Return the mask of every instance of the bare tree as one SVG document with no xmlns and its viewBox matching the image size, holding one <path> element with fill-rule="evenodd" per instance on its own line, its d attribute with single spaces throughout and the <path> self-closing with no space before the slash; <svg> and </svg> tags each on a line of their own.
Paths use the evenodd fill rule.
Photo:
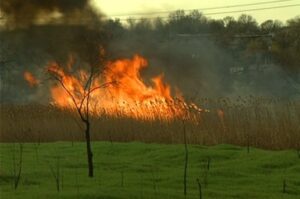
<svg viewBox="0 0 300 199">
<path fill-rule="evenodd" d="M 196 180 L 198 185 L 199 193 L 199 198 L 202 199 L 202 188 L 201 183 L 198 177 Z"/>
<path fill-rule="evenodd" d="M 101 86 L 92 87 L 93 83 L 95 80 L 97 76 L 101 75 L 101 71 L 100 70 L 95 68 L 96 67 L 90 67 L 90 71 L 89 76 L 85 83 L 81 85 L 84 89 L 84 93 L 80 95 L 78 100 L 78 95 L 73 93 L 68 89 L 63 80 L 64 76 L 57 72 L 58 71 L 48 70 L 49 74 L 61 85 L 65 92 L 69 95 L 72 100 L 72 104 L 73 103 L 78 114 L 85 127 L 84 130 L 85 134 L 86 148 L 87 152 L 88 172 L 88 176 L 93 178 L 94 174 L 93 159 L 93 155 L 91 147 L 91 138 L 90 127 L 91 123 L 90 114 L 90 100 L 91 94 L 95 91 L 99 89 L 104 88 L 116 82 L 107 82 L 100 85 Z"/>
<path fill-rule="evenodd" d="M 187 177 L 188 161 L 188 148 L 187 141 L 186 128 L 186 124 L 184 120 L 183 121 L 183 128 L 184 140 L 185 152 L 184 167 L 184 177 L 183 181 L 184 187 L 184 195 L 186 198 L 187 192 Z"/>
<path fill-rule="evenodd" d="M 50 170 L 54 178 L 56 185 L 57 192 L 60 192 L 61 182 L 62 181 L 61 174 L 60 161 L 60 157 L 58 156 L 56 156 L 56 163 L 55 168 L 49 163 L 48 162 Z"/>
<path fill-rule="evenodd" d="M 14 147 L 13 154 L 13 175 L 14 185 L 14 189 L 17 189 L 18 186 L 21 178 L 21 175 L 23 163 L 23 144 L 21 143 L 19 143 L 19 159 L 17 164 L 15 154 L 15 149 Z"/>
</svg>

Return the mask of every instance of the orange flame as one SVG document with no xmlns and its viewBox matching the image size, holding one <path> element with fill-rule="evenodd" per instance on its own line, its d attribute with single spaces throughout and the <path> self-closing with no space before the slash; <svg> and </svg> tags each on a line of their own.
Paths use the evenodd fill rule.
<svg viewBox="0 0 300 199">
<path fill-rule="evenodd" d="M 38 85 L 39 81 L 33 76 L 33 74 L 27 71 L 25 71 L 23 75 L 25 80 L 27 81 L 30 87 L 34 87 Z"/>
<path fill-rule="evenodd" d="M 77 108 L 82 105 L 85 109 L 87 97 L 89 94 L 89 108 L 92 114 L 100 115 L 103 114 L 114 116 L 124 116 L 138 119 L 153 120 L 157 119 L 168 120 L 178 118 L 182 118 L 190 115 L 190 109 L 200 112 L 202 110 L 194 104 L 189 105 L 184 101 L 182 97 L 178 95 L 173 98 L 171 94 L 171 87 L 163 81 L 163 75 L 152 78 L 152 85 L 146 85 L 140 75 L 140 71 L 148 66 L 147 60 L 137 54 L 131 59 L 124 59 L 108 62 L 102 75 L 93 78 L 92 81 L 89 81 L 89 74 L 85 71 L 81 70 L 77 75 L 73 75 L 61 67 L 56 63 L 52 63 L 48 65 L 48 72 L 60 82 L 51 87 L 51 93 L 54 104 L 60 107 L 67 108 Z M 66 68 L 70 68 L 70 64 L 68 64 Z"/>
</svg>

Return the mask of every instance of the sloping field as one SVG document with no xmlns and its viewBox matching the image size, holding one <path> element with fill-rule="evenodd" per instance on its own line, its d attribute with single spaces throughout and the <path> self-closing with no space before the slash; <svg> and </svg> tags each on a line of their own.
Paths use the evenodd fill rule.
<svg viewBox="0 0 300 199">
<path fill-rule="evenodd" d="M 91 179 L 87 177 L 87 172 L 85 143 L 81 142 L 57 142 L 57 143 L 23 144 L 21 179 L 17 189 L 14 189 L 14 176 L 18 172 L 20 160 L 20 144 L 0 144 L 0 160 L 0 199 L 23 198 L 82 198 L 86 199 L 95 198 L 99 199 L 136 198 L 156 198 L 167 199 L 183 198 L 184 145 L 145 144 L 141 143 L 127 143 L 93 142 L 95 177 Z M 275 151 L 269 151 L 251 148 L 249 154 L 246 148 L 229 145 L 220 145 L 208 147 L 197 145 L 188 145 L 189 157 L 187 175 L 187 198 L 200 198 L 197 180 L 198 178 L 202 188 L 202 199 L 220 198 L 259 199 L 273 198 L 295 199 L 300 197 L 300 160 L 299 155 L 295 150 Z"/>
</svg>

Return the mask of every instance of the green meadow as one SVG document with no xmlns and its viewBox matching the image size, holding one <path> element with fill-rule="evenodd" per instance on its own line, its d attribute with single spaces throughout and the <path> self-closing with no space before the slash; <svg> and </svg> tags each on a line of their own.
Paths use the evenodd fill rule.
<svg viewBox="0 0 300 199">
<path fill-rule="evenodd" d="M 20 144 L 6 143 L 0 143 L 0 193 L 1 199 L 61 198 L 100 199 L 145 198 L 177 199 L 175 198 L 212 199 L 219 198 L 224 199 L 228 198 L 249 199 L 264 199 L 268 198 L 277 199 L 300 199 L 300 158 L 298 152 L 294 150 L 271 151 L 252 148 L 248 152 L 247 148 L 230 145 L 203 146 L 199 145 L 188 145 L 187 190 L 187 196 L 183 195 L 183 185 L 185 150 L 184 145 L 176 144 L 171 145 L 157 144 L 147 144 L 136 142 L 127 143 L 107 142 L 93 142 L 92 146 L 94 155 L 95 178 L 88 178 L 85 146 L 85 142 L 55 142 L 53 143 L 29 144 L 31 143 L 22 144 L 22 154 Z M 15 189 L 15 179 L 22 163 L 19 183 Z M 201 186 L 201 196 L 199 186 Z"/>
</svg>

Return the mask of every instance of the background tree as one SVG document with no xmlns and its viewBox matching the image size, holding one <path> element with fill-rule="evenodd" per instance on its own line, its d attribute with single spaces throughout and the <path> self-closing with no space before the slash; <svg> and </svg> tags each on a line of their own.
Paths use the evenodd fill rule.
<svg viewBox="0 0 300 199">
<path fill-rule="evenodd" d="M 91 53 L 91 55 L 86 57 L 88 63 L 88 76 L 84 82 L 80 82 L 80 85 L 76 84 L 71 90 L 66 84 L 68 83 L 68 79 L 70 79 L 71 74 L 73 75 L 77 72 L 66 71 L 63 66 L 62 66 L 57 63 L 48 67 L 48 72 L 61 86 L 71 99 L 72 103 L 80 118 L 80 119 L 84 125 L 84 130 L 86 145 L 87 154 L 88 170 L 88 176 L 93 178 L 94 174 L 93 157 L 91 142 L 91 133 L 90 129 L 91 125 L 91 115 L 90 102 L 91 94 L 95 91 L 99 89 L 103 88 L 114 82 L 107 82 L 100 84 L 95 84 L 96 79 L 101 75 L 104 70 L 105 58 L 105 53 L 102 47 L 96 51 L 96 54 Z M 91 35 L 87 35 L 90 42 Z M 85 43 L 89 46 L 89 42 Z M 100 55 L 98 54 L 100 50 Z"/>
<path fill-rule="evenodd" d="M 300 71 L 300 55 L 299 57 L 300 51 L 300 17 L 297 17 L 288 21 L 287 22 L 287 26 L 280 29 L 275 33 L 272 49 L 271 49 L 273 57 L 283 68 L 286 71 L 293 77 L 296 79 Z"/>
</svg>

